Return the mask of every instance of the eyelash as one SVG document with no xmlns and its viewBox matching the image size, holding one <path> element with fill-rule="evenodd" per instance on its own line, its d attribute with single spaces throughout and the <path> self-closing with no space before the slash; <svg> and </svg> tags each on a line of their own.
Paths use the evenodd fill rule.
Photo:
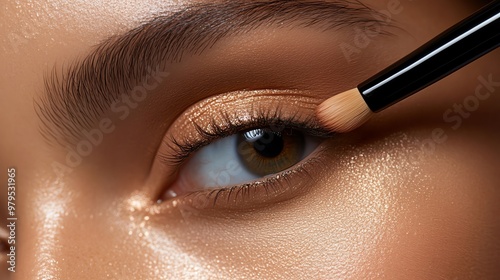
<svg viewBox="0 0 500 280">
<path fill-rule="evenodd" d="M 311 180 L 315 179 L 313 175 L 311 175 L 310 171 L 324 163 L 321 157 L 317 156 L 310 158 L 296 167 L 280 173 L 271 177 L 268 177 L 263 180 L 235 186 L 207 191 L 196 191 L 185 196 L 190 197 L 194 201 L 198 201 L 198 207 L 202 207 L 211 206 L 211 207 L 222 206 L 231 207 L 230 203 L 232 200 L 234 204 L 240 204 L 252 196 L 252 191 L 254 196 L 257 191 L 263 189 L 265 193 L 265 197 L 268 198 L 273 194 L 283 194 L 285 191 L 295 187 L 292 183 L 297 176 L 306 176 Z M 225 204 L 221 205 L 218 205 L 219 198 L 224 197 L 225 195 Z M 254 208 L 256 203 L 252 203 Z M 202 198 L 198 200 L 197 198 Z"/>
<path fill-rule="evenodd" d="M 204 128 L 193 122 L 199 138 L 195 140 L 187 138 L 178 139 L 173 137 L 169 138 L 166 143 L 173 151 L 170 155 L 162 154 L 157 155 L 163 162 L 171 165 L 180 166 L 195 152 L 219 139 L 247 130 L 268 127 L 275 127 L 283 129 L 292 129 L 297 130 L 309 135 L 324 138 L 333 137 L 332 133 L 321 127 L 313 116 L 305 118 L 297 115 L 286 118 L 279 107 L 273 110 L 260 110 L 254 115 L 247 119 L 234 121 L 232 117 L 226 112 L 222 111 L 218 112 L 225 124 L 221 125 L 216 123 L 216 116 L 213 116 L 209 126 Z M 225 196 L 228 203 L 231 200 L 238 202 L 246 201 L 245 200 L 259 189 L 263 189 L 268 197 L 270 189 L 275 194 L 290 188 L 290 182 L 294 176 L 307 176 L 312 178 L 308 167 L 313 164 L 315 168 L 318 165 L 313 163 L 321 162 L 321 157 L 315 156 L 307 159 L 299 165 L 275 175 L 266 177 L 262 180 L 235 186 L 211 190 L 196 191 L 185 196 L 195 198 L 201 195 L 200 200 L 198 200 L 204 204 L 208 203 L 215 207 L 219 198 Z"/>
<path fill-rule="evenodd" d="M 224 126 L 217 124 L 214 116 L 206 129 L 194 122 L 193 124 L 196 128 L 197 132 L 201 139 L 194 140 L 187 138 L 179 139 L 172 137 L 168 140 L 167 144 L 174 151 L 173 155 L 158 155 L 166 163 L 181 165 L 193 153 L 219 139 L 239 133 L 246 130 L 269 127 L 284 128 L 298 130 L 312 136 L 324 138 L 332 137 L 333 133 L 325 129 L 319 125 L 314 117 L 301 118 L 300 116 L 296 115 L 289 117 L 285 117 L 280 108 L 273 111 L 258 111 L 257 114 L 244 121 L 233 121 L 230 115 L 226 112 L 221 111 L 219 113 L 225 123 Z"/>
</svg>

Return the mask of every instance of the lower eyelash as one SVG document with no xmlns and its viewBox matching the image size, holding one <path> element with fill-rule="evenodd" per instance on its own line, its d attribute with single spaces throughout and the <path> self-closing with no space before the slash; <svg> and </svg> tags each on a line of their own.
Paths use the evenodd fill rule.
<svg viewBox="0 0 500 280">
<path fill-rule="evenodd" d="M 270 176 L 261 181 L 254 182 L 236 186 L 211 190 L 206 190 L 198 191 L 185 195 L 185 198 L 190 201 L 190 205 L 195 208 L 234 208 L 235 205 L 239 208 L 245 208 L 241 206 L 248 202 L 253 208 L 259 205 L 252 198 L 260 195 L 262 199 L 256 200 L 262 203 L 279 200 L 280 195 L 292 196 L 298 193 L 299 185 L 297 182 L 310 182 L 315 179 L 314 173 L 320 168 L 325 165 L 324 158 L 322 154 L 323 149 L 321 144 L 310 156 L 294 167 L 285 171 Z M 259 194 L 258 192 L 264 192 Z"/>
</svg>

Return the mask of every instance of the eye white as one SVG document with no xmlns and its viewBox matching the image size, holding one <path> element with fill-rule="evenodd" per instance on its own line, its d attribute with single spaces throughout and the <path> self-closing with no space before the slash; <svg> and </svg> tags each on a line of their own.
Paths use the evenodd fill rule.
<svg viewBox="0 0 500 280">
<path fill-rule="evenodd" d="M 233 135 L 214 142 L 202 148 L 193 155 L 182 169 L 179 176 L 178 183 L 185 188 L 193 187 L 197 189 L 212 189 L 238 185 L 255 181 L 262 178 L 262 176 L 255 175 L 246 168 L 241 162 L 238 147 L 238 135 Z M 303 154 L 300 160 L 302 160 L 310 154 L 319 144 L 319 140 L 305 135 L 305 146 Z M 245 136 L 247 140 L 257 139 L 261 136 L 255 134 L 260 130 L 246 132 Z"/>
</svg>

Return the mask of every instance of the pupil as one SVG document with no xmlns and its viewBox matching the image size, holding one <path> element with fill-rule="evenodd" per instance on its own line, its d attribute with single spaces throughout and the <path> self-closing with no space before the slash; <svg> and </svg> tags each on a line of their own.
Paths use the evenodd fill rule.
<svg viewBox="0 0 500 280">
<path fill-rule="evenodd" d="M 284 146 L 284 141 L 282 137 L 277 134 L 268 131 L 264 131 L 260 138 L 253 143 L 253 147 L 257 153 L 264 157 L 272 158 L 280 155 L 283 150 Z"/>
</svg>

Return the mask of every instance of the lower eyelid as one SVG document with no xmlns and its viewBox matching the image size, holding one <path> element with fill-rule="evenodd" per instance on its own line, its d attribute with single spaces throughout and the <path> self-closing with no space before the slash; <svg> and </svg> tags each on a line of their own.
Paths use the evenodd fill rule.
<svg viewBox="0 0 500 280">
<path fill-rule="evenodd" d="M 239 210 L 254 209 L 260 207 L 267 207 L 279 202 L 291 199 L 307 192 L 317 179 L 319 174 L 325 166 L 323 143 L 316 150 L 298 164 L 278 174 L 271 175 L 257 182 L 226 188 L 198 191 L 178 197 L 167 203 L 173 203 L 182 207 L 197 210 Z"/>
</svg>

